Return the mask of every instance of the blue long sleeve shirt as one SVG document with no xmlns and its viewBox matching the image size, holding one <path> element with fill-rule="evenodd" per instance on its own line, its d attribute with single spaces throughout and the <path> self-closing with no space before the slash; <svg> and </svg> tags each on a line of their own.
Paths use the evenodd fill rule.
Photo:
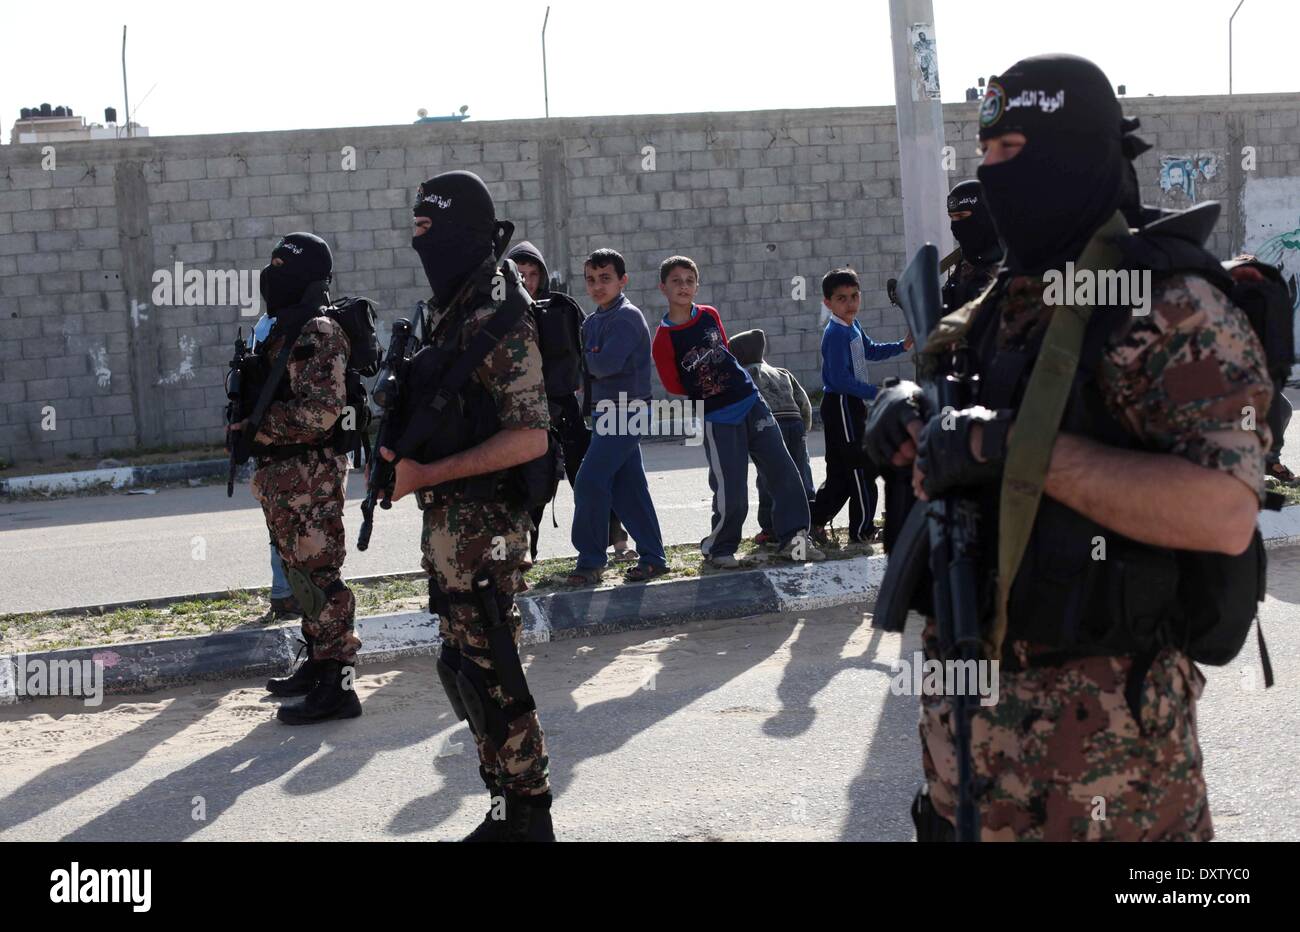
<svg viewBox="0 0 1300 932">
<path fill-rule="evenodd" d="M 877 396 L 878 388 L 868 380 L 867 362 L 889 359 L 904 352 L 904 340 L 877 344 L 866 335 L 856 320 L 848 325 L 833 314 L 825 328 L 821 342 L 823 391 L 851 395 L 867 401 Z"/>
<path fill-rule="evenodd" d="M 585 364 L 591 377 L 591 404 L 596 404 L 604 400 L 619 401 L 619 395 L 624 394 L 624 402 L 635 400 L 650 400 L 651 341 L 648 328 L 641 312 L 621 294 L 609 307 L 599 309 L 585 319 L 582 328 Z"/>
</svg>

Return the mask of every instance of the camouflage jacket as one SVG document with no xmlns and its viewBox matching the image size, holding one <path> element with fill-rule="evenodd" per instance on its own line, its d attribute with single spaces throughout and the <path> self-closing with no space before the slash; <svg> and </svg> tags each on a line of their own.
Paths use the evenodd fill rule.
<svg viewBox="0 0 1300 932">
<path fill-rule="evenodd" d="M 519 321 L 476 368 L 473 377 L 488 392 L 496 407 L 500 429 L 548 429 L 550 424 L 548 403 L 543 380 L 542 359 L 532 315 L 525 312 Z M 495 312 L 494 306 L 486 301 L 468 314 L 456 337 L 460 350 L 464 349 Z M 436 333 L 448 312 L 431 300 L 427 306 L 426 333 Z"/>
<path fill-rule="evenodd" d="M 265 445 L 322 444 L 328 439 L 346 403 L 345 370 L 351 347 L 346 334 L 336 321 L 323 316 L 313 318 L 304 325 L 293 347 L 285 374 L 292 397 L 288 400 L 275 400 L 267 408 L 254 442 Z M 285 336 L 276 337 L 273 331 L 267 346 L 268 359 L 274 360 L 282 349 Z"/>
<path fill-rule="evenodd" d="M 1131 317 L 1110 339 L 1099 365 L 1098 382 L 1107 408 L 1147 450 L 1178 455 L 1198 465 L 1227 472 L 1244 482 L 1262 499 L 1264 492 L 1264 456 L 1272 442 L 1265 416 L 1272 398 L 1272 385 L 1266 371 L 1264 350 L 1245 315 L 1220 291 L 1200 276 L 1179 274 L 1155 281 L 1150 314 Z M 1049 322 L 1052 309 L 1043 304 L 1044 281 L 1024 276 L 1011 279 L 1001 300 L 1002 314 L 997 349 L 1014 349 L 1037 340 Z"/>
</svg>

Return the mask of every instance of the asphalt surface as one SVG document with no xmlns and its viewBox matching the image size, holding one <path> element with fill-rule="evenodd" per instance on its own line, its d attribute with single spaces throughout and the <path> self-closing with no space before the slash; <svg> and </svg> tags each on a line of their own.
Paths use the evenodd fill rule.
<svg viewBox="0 0 1300 932">
<path fill-rule="evenodd" d="M 909 840 L 908 803 L 921 778 L 914 698 L 889 692 L 889 661 L 918 649 L 914 626 L 906 637 L 871 630 L 860 605 L 556 642 L 528 649 L 529 677 L 548 737 L 557 833 L 566 840 Z M 467 833 L 487 809 L 467 728 L 453 720 L 428 657 L 362 667 L 357 683 L 365 712 L 359 720 L 298 728 L 279 726 L 259 681 L 210 683 L 142 696 L 109 697 L 95 710 L 73 699 L 46 699 L 0 708 L 0 840 L 274 840 L 449 839 Z M 1197 714 L 1214 821 L 1219 840 L 1300 840 L 1300 793 L 1295 780 L 1300 712 L 1300 548 L 1271 552 L 1270 594 L 1260 613 L 1278 682 L 1263 690 L 1253 636 L 1231 666 L 1206 669 L 1209 682 Z"/>
<path fill-rule="evenodd" d="M 24 612 L 270 585 L 266 524 L 248 485 L 236 485 L 234 498 L 227 498 L 225 484 L 163 489 L 150 496 L 116 493 L 60 499 L 0 502 L 0 564 L 14 584 L 0 587 L 0 613 Z M 649 486 L 666 544 L 697 543 L 709 533 L 711 495 L 703 446 L 686 447 L 680 441 L 642 444 Z M 344 518 L 348 547 L 343 576 L 350 577 L 420 571 L 420 512 L 413 501 L 406 498 L 387 511 L 377 510 L 371 546 L 363 553 L 355 548 L 364 489 L 362 472 L 355 470 L 349 476 Z M 539 558 L 573 556 L 570 533 L 573 510 L 572 489 L 562 482 L 554 506 L 556 528 L 548 505 L 539 544 Z M 819 430 L 809 437 L 814 482 L 824 480 L 823 436 Z M 750 511 L 744 533 L 758 534 L 755 470 L 750 466 Z M 847 525 L 847 507 L 837 523 Z"/>
</svg>

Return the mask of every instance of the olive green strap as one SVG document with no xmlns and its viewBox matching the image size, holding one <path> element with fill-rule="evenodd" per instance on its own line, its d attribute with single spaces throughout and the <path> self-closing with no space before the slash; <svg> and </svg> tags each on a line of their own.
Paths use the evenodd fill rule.
<svg viewBox="0 0 1300 932">
<path fill-rule="evenodd" d="M 941 260 L 939 270 L 941 275 L 947 272 L 960 263 L 962 256 L 961 246 L 955 248 Z"/>
<path fill-rule="evenodd" d="M 1078 364 L 1082 343 L 1093 306 L 1056 305 L 1039 351 L 1008 442 L 1000 496 L 998 538 L 997 616 L 984 646 L 990 659 L 999 659 L 1007 629 L 1009 592 L 1028 546 L 1052 452 Z M 1076 272 L 1117 268 L 1120 258 L 1115 240 L 1129 234 L 1124 216 L 1117 211 L 1093 236 L 1074 265 Z"/>
</svg>

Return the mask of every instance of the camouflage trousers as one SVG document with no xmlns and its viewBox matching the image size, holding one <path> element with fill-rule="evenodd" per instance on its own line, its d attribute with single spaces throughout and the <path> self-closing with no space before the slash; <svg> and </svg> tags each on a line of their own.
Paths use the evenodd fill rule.
<svg viewBox="0 0 1300 932">
<path fill-rule="evenodd" d="M 498 502 L 460 500 L 427 508 L 423 513 L 422 565 L 429 574 L 431 585 L 450 597 L 446 613 L 440 612 L 440 633 L 444 643 L 462 651 L 462 661 L 477 664 L 486 675 L 490 698 L 504 709 L 513 701 L 497 684 L 495 664 L 488 652 L 487 624 L 472 598 L 472 581 L 483 570 L 492 578 L 500 595 L 512 599 L 507 616 L 517 646 L 522 632 L 521 615 L 512 598 L 525 589 L 520 565 L 528 556 L 532 522 L 527 512 Z M 505 740 L 500 746 L 488 735 L 475 737 L 483 775 L 499 787 L 521 795 L 536 795 L 549 791 L 548 764 L 544 735 L 536 710 L 511 720 Z"/>
<path fill-rule="evenodd" d="M 1055 665 L 1000 672 L 997 705 L 979 706 L 972 719 L 972 753 L 982 841 L 1029 840 L 1209 841 L 1213 833 L 1195 721 L 1195 705 L 1206 680 L 1186 655 L 1168 648 L 1157 656 L 1143 682 L 1139 729 L 1124 695 L 1132 659 L 1128 657 L 1086 657 Z M 923 762 L 932 802 L 939 814 L 955 825 L 957 770 L 954 722 L 948 697 L 923 694 L 920 718 Z M 933 622 L 926 627 L 926 657 L 937 657 Z M 1023 641 L 1007 644 L 1004 653 L 1025 659 L 1029 650 Z"/>
<path fill-rule="evenodd" d="M 302 629 L 312 645 L 312 658 L 319 660 L 337 660 L 351 664 L 361 643 L 354 633 L 355 597 L 341 580 L 341 568 L 347 553 L 342 518 L 348 457 L 311 453 L 276 461 L 264 461 L 253 474 L 252 491 L 262 507 L 270 535 L 286 567 L 307 574 L 313 583 L 327 593 L 327 601 L 316 619 L 303 616 Z"/>
</svg>

